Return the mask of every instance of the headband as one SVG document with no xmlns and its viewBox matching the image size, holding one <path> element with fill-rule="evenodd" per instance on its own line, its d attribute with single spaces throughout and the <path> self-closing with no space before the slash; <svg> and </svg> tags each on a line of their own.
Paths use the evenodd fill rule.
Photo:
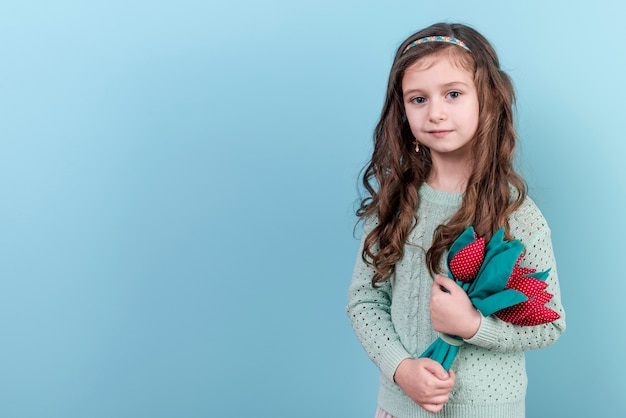
<svg viewBox="0 0 626 418">
<path fill-rule="evenodd" d="M 425 37 L 412 42 L 406 47 L 402 53 L 404 53 L 411 48 L 419 44 L 430 42 L 442 42 L 454 44 L 459 46 L 463 48 L 469 52 L 471 51 L 464 42 L 456 38 L 447 36 L 428 36 L 430 37 Z"/>
</svg>

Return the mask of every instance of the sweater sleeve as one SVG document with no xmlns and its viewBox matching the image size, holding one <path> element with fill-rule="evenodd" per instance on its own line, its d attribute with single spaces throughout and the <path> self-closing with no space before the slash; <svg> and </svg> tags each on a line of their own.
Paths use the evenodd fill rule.
<svg viewBox="0 0 626 418">
<path fill-rule="evenodd" d="M 401 361 L 411 357 L 401 342 L 392 322 L 391 313 L 391 282 L 387 281 L 377 288 L 373 288 L 371 281 L 374 274 L 373 268 L 364 262 L 361 257 L 365 238 L 371 225 L 367 223 L 364 226 L 364 231 L 348 293 L 347 313 L 357 337 L 369 357 L 387 378 L 392 381 L 396 370 Z"/>
<path fill-rule="evenodd" d="M 472 338 L 464 340 L 468 343 L 489 349 L 503 352 L 532 350 L 549 346 L 557 340 L 565 330 L 565 313 L 561 301 L 559 285 L 556 266 L 549 229 L 546 224 L 539 233 L 533 234 L 529 242 L 525 243 L 526 252 L 519 266 L 533 268 L 540 272 L 550 269 L 550 274 L 546 281 L 548 285 L 546 291 L 553 294 L 553 298 L 545 305 L 559 314 L 560 318 L 553 322 L 536 326 L 519 326 L 502 321 L 494 316 L 484 317 L 477 333 Z"/>
</svg>

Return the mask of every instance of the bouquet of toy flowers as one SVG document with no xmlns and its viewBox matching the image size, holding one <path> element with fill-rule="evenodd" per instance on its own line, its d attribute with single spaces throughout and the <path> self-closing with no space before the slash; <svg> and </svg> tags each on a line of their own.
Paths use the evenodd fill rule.
<svg viewBox="0 0 626 418">
<path fill-rule="evenodd" d="M 450 248 L 447 259 L 449 277 L 462 287 L 467 294 L 475 308 L 485 317 L 493 315 L 504 321 L 517 325 L 532 326 L 551 322 L 559 318 L 559 314 L 544 306 L 554 295 L 545 292 L 549 270 L 537 273 L 535 269 L 518 267 L 523 255 L 524 247 L 519 240 L 510 241 L 504 240 L 504 228 L 499 229 L 486 245 L 484 238 L 477 238 L 473 228 L 469 227 L 457 239 Z M 432 343 L 420 357 L 428 357 L 439 362 L 448 371 L 463 341 L 458 337 L 442 334 Z"/>
</svg>

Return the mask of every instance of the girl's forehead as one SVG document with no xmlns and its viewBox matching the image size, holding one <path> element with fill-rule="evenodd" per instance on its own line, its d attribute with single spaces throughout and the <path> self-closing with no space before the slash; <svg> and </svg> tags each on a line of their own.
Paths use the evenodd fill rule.
<svg viewBox="0 0 626 418">
<path fill-rule="evenodd" d="M 473 73 L 457 62 L 446 57 L 426 57 L 410 65 L 405 71 L 402 78 L 403 85 L 409 79 L 414 80 L 418 79 L 422 81 L 433 82 L 443 79 L 453 78 L 467 80 L 473 80 Z"/>
<path fill-rule="evenodd" d="M 459 64 L 457 59 L 451 59 L 446 55 L 432 56 L 423 58 L 409 66 L 405 71 L 402 77 L 401 84 L 401 88 L 404 94 L 411 91 L 435 88 L 448 88 L 452 85 L 464 85 L 470 88 L 475 86 L 474 74 Z"/>
<path fill-rule="evenodd" d="M 419 71 L 426 70 L 439 63 L 444 62 L 448 63 L 457 68 L 465 71 L 472 72 L 473 61 L 465 54 L 461 54 L 450 48 L 447 48 L 440 52 L 427 55 L 419 59 L 408 66 L 406 70 Z"/>
</svg>

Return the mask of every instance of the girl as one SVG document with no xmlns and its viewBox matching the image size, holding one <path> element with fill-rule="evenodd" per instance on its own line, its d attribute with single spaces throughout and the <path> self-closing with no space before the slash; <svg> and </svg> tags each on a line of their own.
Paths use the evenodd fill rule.
<svg viewBox="0 0 626 418">
<path fill-rule="evenodd" d="M 431 417 L 433 412 L 442 417 L 524 417 L 527 380 L 523 351 L 547 346 L 555 342 L 566 328 L 561 303 L 549 228 L 539 209 L 527 195 L 525 183 L 512 167 L 516 137 L 513 120 L 514 91 L 509 78 L 501 69 L 494 49 L 484 37 L 470 27 L 458 24 L 435 24 L 409 37 L 398 49 L 391 70 L 382 114 L 375 130 L 373 155 L 363 174 L 363 184 L 369 195 L 361 201 L 357 214 L 364 223 L 364 233 L 349 293 L 348 314 L 357 336 L 369 356 L 381 371 L 377 417 Z M 505 227 L 507 240 L 518 239 L 525 245 L 526 253 L 520 265 L 541 271 L 549 269 L 548 291 L 555 296 L 546 306 L 560 314 L 560 320 L 531 328 L 513 325 L 491 316 L 485 318 L 474 308 L 463 290 L 445 275 L 445 254 L 452 243 L 469 226 L 473 226 L 477 234 L 488 240 L 501 227 Z M 448 374 L 437 361 L 417 357 L 436 339 L 439 332 L 463 337 L 464 342 Z"/>
</svg>

